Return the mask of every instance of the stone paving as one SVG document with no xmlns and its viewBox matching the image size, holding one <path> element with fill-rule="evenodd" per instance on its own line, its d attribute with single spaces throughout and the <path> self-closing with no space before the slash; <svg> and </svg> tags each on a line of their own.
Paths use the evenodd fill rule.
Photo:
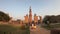
<svg viewBox="0 0 60 34">
<path fill-rule="evenodd" d="M 45 29 L 39 26 L 38 25 L 36 29 L 31 29 L 30 27 L 30 34 L 50 34 L 50 30 Z"/>
</svg>

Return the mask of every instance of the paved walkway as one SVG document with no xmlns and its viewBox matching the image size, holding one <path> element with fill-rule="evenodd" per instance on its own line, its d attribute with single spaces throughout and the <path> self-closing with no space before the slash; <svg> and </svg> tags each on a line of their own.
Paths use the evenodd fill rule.
<svg viewBox="0 0 60 34">
<path fill-rule="evenodd" d="M 38 26 L 37 27 L 36 29 L 30 29 L 30 34 L 50 34 L 50 31 L 45 29 Z"/>
</svg>

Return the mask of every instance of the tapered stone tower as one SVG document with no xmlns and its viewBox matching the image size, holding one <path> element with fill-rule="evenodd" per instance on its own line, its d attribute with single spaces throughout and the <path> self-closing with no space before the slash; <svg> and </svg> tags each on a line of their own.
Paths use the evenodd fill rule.
<svg viewBox="0 0 60 34">
<path fill-rule="evenodd" d="M 31 25 L 32 21 L 32 14 L 31 7 L 30 5 L 29 12 L 29 22 Z"/>
</svg>

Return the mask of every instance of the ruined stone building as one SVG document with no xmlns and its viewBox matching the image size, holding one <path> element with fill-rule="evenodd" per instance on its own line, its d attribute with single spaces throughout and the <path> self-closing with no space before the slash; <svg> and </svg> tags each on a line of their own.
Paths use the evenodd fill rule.
<svg viewBox="0 0 60 34">
<path fill-rule="evenodd" d="M 34 23 L 38 23 L 38 17 L 35 13 L 34 16 Z"/>
<path fill-rule="evenodd" d="M 24 21 L 25 23 L 29 23 L 32 24 L 32 21 L 35 21 L 34 22 L 34 23 L 38 23 L 38 17 L 35 13 L 34 15 L 34 19 L 35 20 L 32 20 L 32 16 L 32 10 L 30 6 L 29 10 L 29 14 L 28 14 L 25 16 L 23 17 L 25 18 Z M 41 22 L 42 22 L 42 17 L 41 16 L 39 17 Z"/>
</svg>

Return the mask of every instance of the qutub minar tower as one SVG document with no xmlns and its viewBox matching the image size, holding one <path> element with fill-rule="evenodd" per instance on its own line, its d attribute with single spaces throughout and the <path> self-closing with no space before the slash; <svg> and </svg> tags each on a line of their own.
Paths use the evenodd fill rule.
<svg viewBox="0 0 60 34">
<path fill-rule="evenodd" d="M 27 13 L 26 16 L 23 17 L 25 18 L 24 22 L 31 25 L 33 20 L 32 19 L 32 12 L 31 7 L 30 5 L 29 12 L 29 16 Z M 35 13 L 34 15 L 34 24 L 37 24 L 38 22 L 38 17 Z M 42 21 L 42 18 L 40 18 L 42 16 L 39 17 L 41 21 Z"/>
<path fill-rule="evenodd" d="M 31 25 L 32 21 L 32 13 L 31 8 L 30 6 L 29 15 L 29 22 Z"/>
<path fill-rule="evenodd" d="M 32 24 L 32 11 L 30 6 L 29 11 L 29 16 L 27 13 L 25 17 L 24 15 L 25 19 L 25 23 L 29 23 Z"/>
</svg>

